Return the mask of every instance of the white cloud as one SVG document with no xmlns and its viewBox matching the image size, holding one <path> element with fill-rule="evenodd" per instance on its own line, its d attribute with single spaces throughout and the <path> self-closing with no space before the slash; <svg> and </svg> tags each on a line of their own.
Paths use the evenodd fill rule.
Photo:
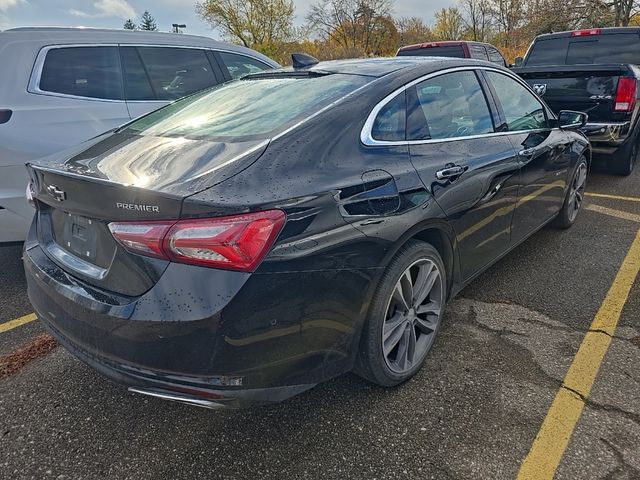
<svg viewBox="0 0 640 480">
<path fill-rule="evenodd" d="M 17 6 L 18 4 L 27 3 L 26 0 L 0 0 L 0 12 L 5 12 L 11 8 Z"/>
<path fill-rule="evenodd" d="M 83 18 L 92 18 L 115 17 L 126 19 L 136 17 L 136 12 L 133 7 L 129 4 L 127 0 L 99 0 L 94 3 L 95 12 L 87 12 L 82 10 L 74 9 L 67 10 L 69 14 L 75 16 Z M 14 0 L 0 0 L 0 2 L 5 1 L 16 1 Z"/>
</svg>

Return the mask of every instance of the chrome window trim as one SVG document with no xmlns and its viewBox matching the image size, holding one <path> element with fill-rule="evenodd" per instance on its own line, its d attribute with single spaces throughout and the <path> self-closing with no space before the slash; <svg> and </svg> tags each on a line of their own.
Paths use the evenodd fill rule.
<svg viewBox="0 0 640 480">
<path fill-rule="evenodd" d="M 55 49 L 86 47 L 128 47 L 174 48 L 210 51 L 213 52 L 223 52 L 247 57 L 260 63 L 271 69 L 277 68 L 265 62 L 258 58 L 245 53 L 227 49 L 202 46 L 193 46 L 162 44 L 130 43 L 72 43 L 68 44 L 62 44 L 50 45 L 42 47 L 39 52 L 34 63 L 28 84 L 27 92 L 33 94 L 63 98 L 109 103 L 122 104 L 127 103 L 126 98 L 122 100 L 82 96 L 48 91 L 40 89 L 40 83 L 44 65 L 48 52 Z M 133 100 L 128 102 L 143 103 L 154 102 L 166 104 L 167 100 Z M 121 76 L 124 80 L 122 65 L 120 65 Z M 225 69 L 227 65 L 223 65 Z"/>
<path fill-rule="evenodd" d="M 429 79 L 450 73 L 462 71 L 472 71 L 481 70 L 492 71 L 503 74 L 515 80 L 520 84 L 538 100 L 538 97 L 528 84 L 521 79 L 510 72 L 503 69 L 489 66 L 477 65 L 471 66 L 455 67 L 430 73 L 413 80 L 388 95 L 373 108 L 366 121 L 361 131 L 360 138 L 361 143 L 367 146 L 400 146 L 417 145 L 448 142 L 468 139 L 487 138 L 526 133 L 533 133 L 554 130 L 558 130 L 558 128 L 545 128 L 541 129 L 497 132 L 440 139 L 389 141 L 377 140 L 372 137 L 372 128 L 376 118 L 381 109 L 396 96 L 417 84 Z M 540 102 L 549 117 L 550 112 L 544 103 Z"/>
</svg>

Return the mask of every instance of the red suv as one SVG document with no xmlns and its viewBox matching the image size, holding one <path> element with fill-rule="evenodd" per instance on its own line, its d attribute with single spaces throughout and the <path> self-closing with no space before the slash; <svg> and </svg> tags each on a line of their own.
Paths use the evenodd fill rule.
<svg viewBox="0 0 640 480">
<path fill-rule="evenodd" d="M 444 41 L 442 42 L 430 42 L 405 46 L 400 48 L 397 52 L 396 56 L 436 56 L 479 59 L 492 62 L 506 67 L 507 65 L 503 57 L 496 47 L 486 43 L 470 41 Z"/>
</svg>

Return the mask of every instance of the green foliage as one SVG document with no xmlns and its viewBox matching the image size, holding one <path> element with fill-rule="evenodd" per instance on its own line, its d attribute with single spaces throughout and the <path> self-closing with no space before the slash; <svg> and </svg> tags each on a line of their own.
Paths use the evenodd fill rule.
<svg viewBox="0 0 640 480">
<path fill-rule="evenodd" d="M 158 28 L 155 22 L 155 19 L 146 9 L 141 18 L 141 22 L 139 26 L 140 30 L 153 31 L 157 31 Z"/>
</svg>

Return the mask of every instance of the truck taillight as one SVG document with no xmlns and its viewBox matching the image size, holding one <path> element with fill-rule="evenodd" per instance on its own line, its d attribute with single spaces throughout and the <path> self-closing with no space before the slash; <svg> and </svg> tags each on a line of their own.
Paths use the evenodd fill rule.
<svg viewBox="0 0 640 480">
<path fill-rule="evenodd" d="M 591 29 L 588 29 L 578 30 L 571 32 L 571 36 L 574 37 L 591 36 L 596 35 L 600 35 L 601 33 L 601 29 L 599 28 L 595 28 Z"/>
<path fill-rule="evenodd" d="M 4 109 L 0 109 L 0 124 L 4 124 L 8 122 L 11 118 L 13 113 L 12 110 Z"/>
<path fill-rule="evenodd" d="M 129 251 L 143 255 L 162 258 L 172 261 L 210 267 L 249 272 L 255 270 L 273 244 L 285 222 L 285 214 L 280 210 L 265 211 L 225 217 L 190 219 L 168 222 L 114 222 L 109 224 L 109 229 L 116 240 Z"/>
<path fill-rule="evenodd" d="M 629 112 L 634 110 L 636 103 L 637 85 L 637 81 L 635 78 L 625 77 L 619 77 L 615 101 L 614 111 L 619 112 Z"/>
</svg>

